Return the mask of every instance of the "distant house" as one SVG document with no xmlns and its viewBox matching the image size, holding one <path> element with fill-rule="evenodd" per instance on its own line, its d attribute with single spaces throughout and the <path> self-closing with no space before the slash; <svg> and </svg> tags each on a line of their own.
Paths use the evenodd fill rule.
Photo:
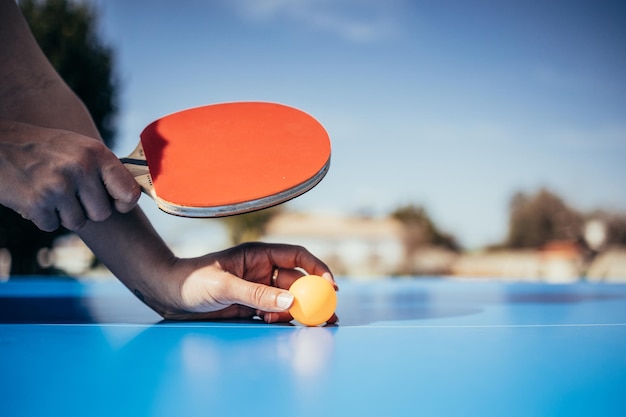
<svg viewBox="0 0 626 417">
<path fill-rule="evenodd" d="M 579 280 L 583 270 L 583 253 L 581 247 L 574 242 L 564 241 L 554 241 L 538 249 L 513 250 L 513 249 L 464 254 L 452 266 L 453 275 L 468 277 L 476 277 L 532 281 L 544 281 L 558 283 L 565 283 Z"/>
<path fill-rule="evenodd" d="M 366 278 L 381 277 L 397 274 L 402 267 L 405 257 L 402 226 L 399 221 L 389 218 L 359 217 L 330 214 L 322 214 L 286 212 L 273 218 L 268 225 L 263 241 L 297 244 L 305 247 L 329 265 L 335 274 Z"/>
</svg>

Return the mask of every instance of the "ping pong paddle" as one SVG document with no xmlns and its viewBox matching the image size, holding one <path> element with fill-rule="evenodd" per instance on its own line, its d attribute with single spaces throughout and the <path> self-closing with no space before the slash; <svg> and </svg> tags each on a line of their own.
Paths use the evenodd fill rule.
<svg viewBox="0 0 626 417">
<path fill-rule="evenodd" d="M 120 159 L 135 178 L 145 193 L 154 199 L 160 209 L 171 214 L 187 217 L 218 217 L 244 213 L 276 205 L 307 192 L 320 182 L 329 169 L 331 149 L 329 136 L 321 124 L 305 112 L 282 104 L 262 102 L 233 102 L 196 107 L 165 116 L 148 125 L 141 134 L 138 146 L 128 157 Z"/>
</svg>

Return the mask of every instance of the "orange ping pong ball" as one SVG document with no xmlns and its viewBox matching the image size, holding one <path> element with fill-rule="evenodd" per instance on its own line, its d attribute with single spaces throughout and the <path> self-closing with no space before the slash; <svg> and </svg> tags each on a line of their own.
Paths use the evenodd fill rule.
<svg viewBox="0 0 626 417">
<path fill-rule="evenodd" d="M 294 295 L 294 301 L 292 306 L 289 311 L 295 320 L 307 326 L 317 326 L 328 321 L 332 316 L 335 311 L 337 300 L 336 293 L 331 283 L 321 276 L 313 275 L 306 275 L 296 280 L 288 290 Z"/>
</svg>

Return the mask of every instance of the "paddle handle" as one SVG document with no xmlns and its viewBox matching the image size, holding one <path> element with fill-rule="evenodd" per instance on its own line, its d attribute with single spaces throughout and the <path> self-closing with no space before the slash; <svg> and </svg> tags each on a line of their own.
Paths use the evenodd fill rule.
<svg viewBox="0 0 626 417">
<path fill-rule="evenodd" d="M 140 142 L 133 152 L 128 156 L 124 158 L 120 158 L 120 160 L 139 184 L 143 192 L 153 198 L 155 198 L 154 188 L 143 148 Z"/>
</svg>

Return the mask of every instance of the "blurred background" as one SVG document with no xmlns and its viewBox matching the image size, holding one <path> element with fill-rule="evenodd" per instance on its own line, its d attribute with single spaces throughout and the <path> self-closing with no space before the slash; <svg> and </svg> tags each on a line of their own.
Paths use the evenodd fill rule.
<svg viewBox="0 0 626 417">
<path fill-rule="evenodd" d="M 40 44 L 60 73 L 87 104 L 109 146 L 121 157 L 132 151 L 144 126 L 161 116 L 189 107 L 221 102 L 254 100 L 281 102 L 309 112 L 329 131 L 333 148 L 331 170 L 322 183 L 306 195 L 274 209 L 223 219 L 181 219 L 159 212 L 145 195 L 140 203 L 159 232 L 179 256 L 195 256 L 249 240 L 302 244 L 328 263 L 337 275 L 358 279 L 412 276 L 468 277 L 565 282 L 580 280 L 626 280 L 626 3 L 619 1 L 571 1 L 247 0 L 226 1 L 21 0 L 20 4 Z M 52 234 L 41 232 L 0 206 L 0 276 L 62 274 L 87 277 L 110 277 L 80 240 L 62 230 Z"/>
</svg>

